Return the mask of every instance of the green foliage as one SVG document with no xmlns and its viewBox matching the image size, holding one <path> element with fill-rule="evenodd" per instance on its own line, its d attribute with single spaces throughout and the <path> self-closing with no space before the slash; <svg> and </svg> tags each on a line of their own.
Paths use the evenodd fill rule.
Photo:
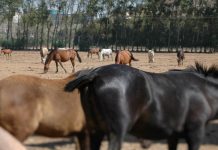
<svg viewBox="0 0 218 150">
<path fill-rule="evenodd" d="M 23 40 L 25 39 L 18 39 L 14 40 L 4 40 L 0 42 L 1 43 L 1 47 L 6 48 L 8 48 L 16 50 L 23 49 L 25 41 Z"/>
<path fill-rule="evenodd" d="M 53 46 L 56 50 L 56 48 L 64 47 L 65 45 L 65 43 L 64 42 L 60 40 L 57 40 L 52 43 L 52 48 Z"/>
</svg>

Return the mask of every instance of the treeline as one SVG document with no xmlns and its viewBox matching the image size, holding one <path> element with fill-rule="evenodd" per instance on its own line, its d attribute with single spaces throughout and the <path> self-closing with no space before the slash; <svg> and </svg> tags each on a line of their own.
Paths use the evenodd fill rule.
<svg viewBox="0 0 218 150">
<path fill-rule="evenodd" d="M 173 0 L 175 1 L 162 0 L 158 1 L 154 0 L 72 0 L 54 1 L 42 0 L 38 1 L 28 0 L 5 0 L 4 3 L 0 3 L 0 8 L 3 8 L 0 13 L 0 18 L 2 18 L 1 24 L 7 24 L 6 33 L 1 38 L 1 45 L 5 47 L 11 47 L 14 49 L 38 49 L 45 46 L 51 49 L 58 47 L 73 47 L 78 46 L 80 50 L 88 50 L 91 46 L 110 47 L 113 45 L 113 49 L 124 48 L 145 47 L 148 49 L 154 49 L 157 51 L 164 47 L 169 51 L 180 48 L 187 47 L 191 47 L 194 53 L 196 48 L 200 48 L 201 52 L 211 51 L 216 51 L 218 44 L 218 4 L 216 0 Z M 17 23 L 13 23 L 13 17 L 16 13 L 18 17 Z"/>
</svg>

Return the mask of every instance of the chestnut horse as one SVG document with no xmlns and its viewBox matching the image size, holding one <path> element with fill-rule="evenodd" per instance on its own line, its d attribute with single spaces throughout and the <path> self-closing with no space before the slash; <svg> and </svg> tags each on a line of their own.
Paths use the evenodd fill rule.
<svg viewBox="0 0 218 150">
<path fill-rule="evenodd" d="M 51 51 L 48 55 L 45 62 L 44 67 L 44 73 L 48 73 L 47 72 L 49 68 L 49 64 L 50 64 L 52 60 L 54 60 L 56 64 L 56 74 L 58 71 L 58 63 L 59 63 L 61 67 L 62 67 L 66 74 L 67 70 L 63 67 L 62 62 L 65 62 L 70 60 L 72 64 L 73 68 L 72 72 L 76 71 L 75 70 L 74 65 L 75 67 L 75 58 L 77 55 L 78 61 L 81 63 L 82 62 L 80 57 L 77 51 L 77 50 L 72 49 L 60 50 L 56 49 L 56 50 Z"/>
<path fill-rule="evenodd" d="M 5 57 L 6 55 L 6 57 L 8 60 L 11 56 L 12 50 L 10 49 L 1 49 L 1 55 L 3 53 Z"/>
<path fill-rule="evenodd" d="M 90 54 L 92 59 L 92 54 L 96 54 L 98 57 L 99 58 L 100 58 L 99 54 L 100 56 L 100 48 L 93 48 L 89 50 L 87 56 L 89 59 Z"/>
<path fill-rule="evenodd" d="M 133 60 L 134 61 L 138 61 L 138 59 L 134 58 L 133 54 L 129 51 L 127 50 L 121 50 L 123 51 L 118 51 L 116 54 L 115 60 L 115 64 L 129 64 L 130 67 L 131 65 L 131 61 Z"/>
<path fill-rule="evenodd" d="M 53 137 L 62 137 L 74 135 L 78 137 L 80 146 L 81 149 L 86 150 L 85 148 L 87 139 L 84 138 L 87 132 L 85 130 L 86 123 L 83 110 L 81 104 L 79 90 L 75 90 L 71 93 L 65 92 L 64 89 L 65 84 L 74 79 L 77 74 L 75 74 L 63 79 L 44 79 L 37 77 L 25 75 L 16 75 L 8 77 L 4 79 L 0 80 L 0 126 L 6 130 L 10 133 L 20 141 L 22 142 L 34 133 L 46 136 Z"/>
</svg>

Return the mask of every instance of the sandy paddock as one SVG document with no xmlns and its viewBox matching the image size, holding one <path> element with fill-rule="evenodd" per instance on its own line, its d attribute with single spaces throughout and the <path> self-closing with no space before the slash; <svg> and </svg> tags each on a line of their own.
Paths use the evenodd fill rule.
<svg viewBox="0 0 218 150">
<path fill-rule="evenodd" d="M 55 64 L 53 61 L 50 65 L 50 68 L 47 74 L 43 74 L 43 65 L 41 62 L 39 51 L 13 51 L 11 59 L 6 59 L 2 54 L 0 57 L 0 79 L 13 75 L 18 74 L 25 74 L 37 76 L 43 78 L 54 79 L 63 78 L 71 74 L 72 67 L 70 62 L 63 63 L 68 73 L 64 73 L 63 69 L 59 67 L 59 73 L 55 74 Z M 148 63 L 148 58 L 147 53 L 132 53 L 140 61 L 132 62 L 132 66 L 146 71 L 153 72 L 164 72 L 170 69 L 182 69 L 190 65 L 193 65 L 196 60 L 205 64 L 205 65 L 218 64 L 218 53 L 213 54 L 193 53 L 185 53 L 185 59 L 184 64 L 181 68 L 177 66 L 176 55 L 175 53 L 155 53 L 155 63 Z M 72 150 L 76 148 L 72 141 L 68 138 L 51 138 L 35 135 L 31 136 L 33 137 L 28 138 L 25 144 L 28 150 Z M 110 58 L 100 62 L 95 54 L 92 59 L 87 57 L 87 53 L 83 52 L 79 52 L 82 59 L 82 63 L 79 63 L 77 59 L 75 69 L 77 71 L 81 69 L 91 68 L 114 63 L 115 53 L 113 56 L 113 62 Z M 201 150 L 218 150 L 218 126 L 216 121 L 208 126 L 206 136 L 203 144 Z M 134 140 L 130 140 L 125 142 L 123 146 L 123 150 L 141 150 L 139 143 Z M 165 141 L 158 141 L 153 144 L 148 150 L 166 150 L 167 148 Z M 183 143 L 179 145 L 179 150 L 187 150 L 185 142 L 180 142 Z M 102 150 L 106 150 L 107 142 L 104 142 L 102 146 Z"/>
</svg>

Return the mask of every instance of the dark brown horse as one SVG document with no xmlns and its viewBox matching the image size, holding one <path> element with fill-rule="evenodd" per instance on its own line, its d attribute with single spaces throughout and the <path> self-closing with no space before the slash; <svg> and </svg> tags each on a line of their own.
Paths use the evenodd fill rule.
<svg viewBox="0 0 218 150">
<path fill-rule="evenodd" d="M 62 67 L 66 74 L 67 70 L 63 67 L 62 62 L 65 62 L 70 60 L 72 64 L 73 68 L 72 72 L 73 71 L 74 73 L 75 69 L 74 67 L 75 65 L 75 57 L 77 56 L 78 59 L 80 63 L 82 62 L 80 57 L 77 51 L 77 50 L 72 49 L 64 50 L 60 50 L 56 49 L 56 50 L 51 51 L 48 55 L 45 62 L 44 67 L 44 73 L 46 73 L 47 72 L 49 68 L 49 64 L 50 64 L 52 60 L 54 60 L 56 64 L 56 74 L 58 71 L 58 63 L 59 63 L 61 67 Z"/>
<path fill-rule="evenodd" d="M 183 61 L 185 58 L 184 51 L 182 49 L 178 51 L 177 54 L 177 58 L 178 66 L 179 66 L 183 65 Z"/>
<path fill-rule="evenodd" d="M 11 49 L 2 49 L 1 51 L 1 55 L 3 53 L 5 57 L 6 55 L 7 60 L 8 59 L 11 57 L 12 51 Z"/>
<path fill-rule="evenodd" d="M 131 65 L 131 61 L 133 60 L 134 61 L 138 61 L 138 59 L 134 58 L 133 54 L 129 51 L 127 50 L 121 50 L 123 51 L 118 51 L 116 54 L 115 60 L 115 64 L 129 64 L 130 67 Z"/>
<path fill-rule="evenodd" d="M 81 104 L 79 90 L 75 90 L 71 93 L 66 92 L 63 90 L 66 83 L 67 83 L 75 78 L 76 74 L 75 74 L 63 79 L 44 79 L 32 76 L 22 75 L 16 75 L 8 77 L 0 81 L 0 126 L 9 132 L 14 136 L 21 142 L 28 138 L 28 137 L 34 133 L 52 137 L 63 137 L 67 136 L 76 135 L 80 142 L 81 149 L 86 150 L 87 143 L 86 134 L 86 123 L 83 110 Z"/>
<path fill-rule="evenodd" d="M 89 58 L 90 54 L 92 59 L 92 54 L 96 54 L 98 57 L 99 59 L 100 57 L 100 48 L 93 48 L 89 50 L 87 56 Z"/>
</svg>

